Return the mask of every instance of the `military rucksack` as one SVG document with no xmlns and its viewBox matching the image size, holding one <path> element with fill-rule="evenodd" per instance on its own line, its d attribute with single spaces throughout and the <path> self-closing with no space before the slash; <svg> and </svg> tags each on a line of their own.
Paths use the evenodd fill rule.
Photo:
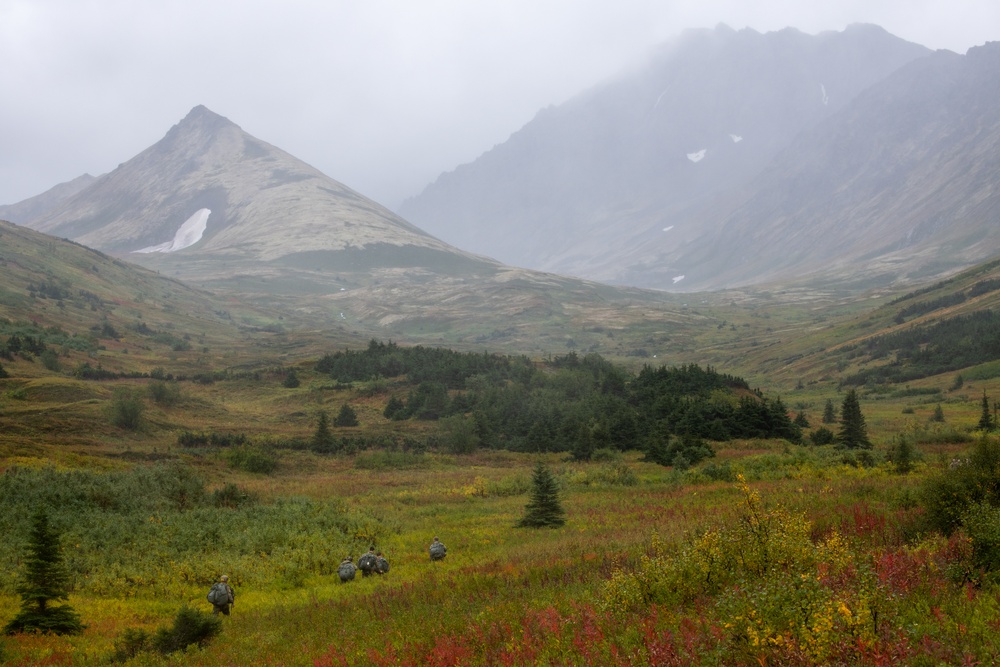
<svg viewBox="0 0 1000 667">
<path fill-rule="evenodd" d="M 435 542 L 430 545 L 429 551 L 431 560 L 440 560 L 444 558 L 446 554 L 446 548 L 444 544 L 440 542 Z"/>
<path fill-rule="evenodd" d="M 219 606 L 227 605 L 231 602 L 228 587 L 222 583 L 217 583 L 212 586 L 207 597 L 208 601 L 214 605 Z"/>
<path fill-rule="evenodd" d="M 360 556 L 357 567 L 365 573 L 370 573 L 375 569 L 376 563 L 376 556 L 370 552 Z"/>
<path fill-rule="evenodd" d="M 342 582 L 353 580 L 355 576 L 356 569 L 353 563 L 345 562 L 338 567 L 338 574 Z"/>
<path fill-rule="evenodd" d="M 387 560 L 383 557 L 377 557 L 375 566 L 375 570 L 377 573 L 384 574 L 389 571 L 390 566 Z"/>
</svg>

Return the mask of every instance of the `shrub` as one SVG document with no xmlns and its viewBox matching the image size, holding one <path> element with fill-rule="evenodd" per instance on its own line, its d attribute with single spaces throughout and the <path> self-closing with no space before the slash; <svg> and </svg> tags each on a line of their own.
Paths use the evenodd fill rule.
<svg viewBox="0 0 1000 667">
<path fill-rule="evenodd" d="M 212 492 L 212 504 L 217 507 L 236 508 L 253 504 L 256 502 L 256 496 L 236 485 L 232 483 L 228 483 L 223 487 Z"/>
<path fill-rule="evenodd" d="M 57 354 L 54 350 L 46 348 L 40 355 L 40 359 L 44 367 L 48 370 L 54 372 L 59 372 L 61 368 Z"/>
<path fill-rule="evenodd" d="M 962 525 L 963 517 L 974 506 L 984 503 L 994 507 L 1000 506 L 1000 442 L 984 434 L 978 440 L 967 459 L 954 459 L 949 467 L 927 482 L 922 491 L 922 500 L 932 527 L 948 535 Z"/>
<path fill-rule="evenodd" d="M 141 629 L 130 628 L 125 630 L 119 638 L 115 640 L 113 647 L 113 651 L 110 657 L 111 662 L 125 662 L 136 657 L 141 653 L 148 651 L 152 648 L 152 638 L 149 633 Z"/>
<path fill-rule="evenodd" d="M 125 430 L 134 431 L 139 430 L 142 425 L 145 405 L 142 399 L 137 393 L 126 387 L 115 388 L 108 410 L 109 419 L 114 426 Z"/>
<path fill-rule="evenodd" d="M 156 380 L 150 383 L 147 387 L 147 391 L 150 398 L 155 403 L 166 406 L 171 406 L 176 404 L 180 399 L 180 387 L 175 383 Z"/>
<path fill-rule="evenodd" d="M 152 637 L 151 644 L 160 653 L 167 654 L 183 650 L 191 645 L 205 646 L 209 641 L 221 632 L 222 624 L 222 619 L 184 606 L 177 614 L 171 627 L 160 628 Z"/>
<path fill-rule="evenodd" d="M 230 467 L 253 473 L 264 474 L 270 474 L 274 472 L 278 464 L 275 454 L 270 450 L 262 447 L 248 446 L 242 446 L 228 450 L 227 457 Z"/>
<path fill-rule="evenodd" d="M 819 427 L 810 434 L 810 439 L 815 446 L 832 444 L 835 439 L 835 435 L 830 429 L 823 427 Z"/>
<path fill-rule="evenodd" d="M 973 566 L 979 571 L 992 574 L 991 579 L 995 578 L 1000 571 L 1000 508 L 996 507 L 984 502 L 971 506 L 962 517 L 962 524 L 972 546 L 972 556 Z"/>
<path fill-rule="evenodd" d="M 290 369 L 282 382 L 282 386 L 285 388 L 296 388 L 300 386 L 300 381 L 295 370 L 294 369 Z"/>
</svg>

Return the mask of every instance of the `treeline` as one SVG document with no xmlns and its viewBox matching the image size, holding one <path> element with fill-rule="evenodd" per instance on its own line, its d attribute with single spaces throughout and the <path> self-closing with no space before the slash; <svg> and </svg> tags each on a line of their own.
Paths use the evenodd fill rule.
<svg viewBox="0 0 1000 667">
<path fill-rule="evenodd" d="M 856 348 L 859 353 L 867 354 L 873 361 L 893 356 L 893 361 L 888 364 L 864 370 L 844 378 L 842 384 L 854 386 L 884 383 L 898 383 L 960 369 L 994 360 L 1000 359 L 1000 314 L 990 310 L 947 319 L 928 326 L 873 337 Z"/>
<path fill-rule="evenodd" d="M 897 325 L 905 322 L 907 318 L 911 318 L 926 314 L 934 311 L 964 303 L 967 299 L 976 297 L 1000 289 L 1000 279 L 987 279 L 976 283 L 965 292 L 959 291 L 930 300 L 913 303 L 901 309 L 894 318 Z M 892 305 L 924 292 L 915 292 L 889 303 Z M 932 291 L 945 285 L 947 283 L 940 283 L 925 290 Z"/>
<path fill-rule="evenodd" d="M 595 354 L 558 356 L 536 364 L 525 358 L 417 347 L 409 348 L 372 341 L 366 350 L 326 355 L 316 367 L 341 382 L 354 380 L 405 377 L 414 387 L 405 395 L 390 396 L 383 414 L 390 419 L 445 420 L 442 438 L 457 452 L 477 446 L 518 451 L 575 451 L 583 458 L 597 448 L 638 449 L 649 451 L 671 437 L 718 440 L 748 437 L 780 437 L 799 442 L 802 430 L 791 421 L 780 399 L 769 400 L 752 391 L 743 379 L 694 365 L 652 368 L 648 365 L 635 375 Z"/>
<path fill-rule="evenodd" d="M 400 347 L 391 341 L 387 343 L 371 340 L 366 350 L 360 351 L 347 350 L 323 356 L 314 367 L 317 372 L 329 374 L 332 378 L 344 383 L 382 378 L 392 378 L 404 375 L 412 382 L 438 382 L 451 389 L 461 388 L 466 378 L 476 375 L 487 375 L 496 379 L 506 379 L 531 373 L 532 363 L 525 357 L 514 358 L 492 354 L 460 353 L 446 348 Z"/>
</svg>

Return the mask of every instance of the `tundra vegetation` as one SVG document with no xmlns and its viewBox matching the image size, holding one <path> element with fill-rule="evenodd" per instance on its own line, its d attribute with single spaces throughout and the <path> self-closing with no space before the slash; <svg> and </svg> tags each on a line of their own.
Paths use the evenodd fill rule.
<svg viewBox="0 0 1000 667">
<path fill-rule="evenodd" d="M 592 353 L 533 359 L 372 342 L 364 349 L 323 354 L 294 368 L 298 386 L 289 386 L 287 365 L 168 374 L 162 367 L 103 375 L 42 366 L 40 342 L 21 339 L 5 364 L 1 408 L 0 536 L 0 624 L 12 626 L 41 540 L 32 537 L 33 523 L 44 510 L 49 548 L 58 542 L 62 601 L 80 620 L 79 633 L 14 632 L 0 639 L 0 660 L 9 665 L 135 664 L 442 665 L 625 664 L 648 665 L 977 664 L 1000 654 L 1000 446 L 991 409 L 1000 383 L 972 368 L 956 388 L 953 370 L 906 387 L 805 385 L 777 397 L 756 389 L 740 377 L 700 365 L 623 367 Z M 393 564 L 389 574 L 340 585 L 335 569 L 345 555 L 360 556 L 372 544 Z M 222 572 L 238 592 L 232 616 L 214 620 L 204 595 Z M 436 534 L 449 546 L 449 558 L 431 564 L 426 547 Z"/>
</svg>

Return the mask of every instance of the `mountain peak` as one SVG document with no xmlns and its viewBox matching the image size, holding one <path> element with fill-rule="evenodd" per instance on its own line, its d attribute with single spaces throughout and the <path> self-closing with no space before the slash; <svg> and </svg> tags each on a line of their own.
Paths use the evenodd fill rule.
<svg viewBox="0 0 1000 667">
<path fill-rule="evenodd" d="M 217 130 L 232 127 L 239 129 L 237 125 L 225 117 L 215 113 L 203 105 L 197 105 L 173 128 L 184 130 L 198 129 L 199 130 Z"/>
</svg>

